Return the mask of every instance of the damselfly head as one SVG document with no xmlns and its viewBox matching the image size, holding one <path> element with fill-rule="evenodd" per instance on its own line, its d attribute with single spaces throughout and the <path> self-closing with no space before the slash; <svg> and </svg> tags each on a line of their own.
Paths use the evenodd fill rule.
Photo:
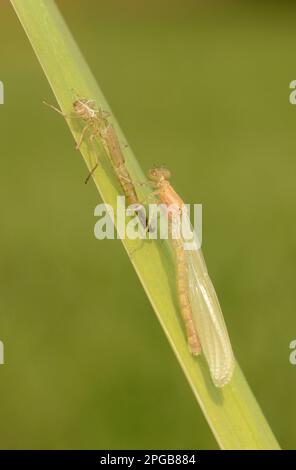
<svg viewBox="0 0 296 470">
<path fill-rule="evenodd" d="M 76 100 L 73 104 L 74 109 L 75 113 L 83 119 L 87 120 L 88 119 L 96 117 L 95 102 L 96 101 L 83 98 L 80 99 Z"/>
<path fill-rule="evenodd" d="M 157 167 L 149 170 L 148 175 L 149 179 L 157 182 L 170 179 L 171 175 L 170 171 L 167 168 L 163 167 Z"/>
</svg>

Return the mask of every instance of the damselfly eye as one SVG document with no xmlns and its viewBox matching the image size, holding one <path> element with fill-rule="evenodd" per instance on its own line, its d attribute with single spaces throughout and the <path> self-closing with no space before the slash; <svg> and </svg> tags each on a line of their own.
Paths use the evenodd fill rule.
<svg viewBox="0 0 296 470">
<path fill-rule="evenodd" d="M 170 179 L 171 175 L 170 171 L 168 169 L 164 168 L 162 168 L 162 176 L 166 179 Z"/>
<path fill-rule="evenodd" d="M 148 177 L 152 180 L 157 180 L 158 178 L 158 173 L 157 169 L 150 169 L 148 173 Z"/>
</svg>

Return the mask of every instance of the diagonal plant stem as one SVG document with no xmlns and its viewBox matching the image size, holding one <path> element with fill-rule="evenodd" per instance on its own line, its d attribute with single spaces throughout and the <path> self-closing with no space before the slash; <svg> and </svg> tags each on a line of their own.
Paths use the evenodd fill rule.
<svg viewBox="0 0 296 470">
<path fill-rule="evenodd" d="M 135 251 L 131 260 L 164 331 L 171 345 L 198 402 L 221 448 L 226 449 L 279 449 L 278 444 L 237 363 L 232 381 L 222 389 L 217 389 L 212 383 L 203 357 L 194 358 L 189 354 L 185 337 L 180 323 L 172 286 L 174 282 L 170 274 L 173 270 L 172 261 L 165 247 L 153 242 L 143 244 L 140 250 Z M 29 39 L 61 108 L 66 115 L 71 113 L 74 99 L 73 90 L 81 96 L 93 98 L 106 112 L 111 110 L 72 37 L 53 0 L 10 0 Z M 94 181 L 104 201 L 115 207 L 116 197 L 121 193 L 115 176 L 110 170 L 103 148 L 98 147 L 97 152 L 103 163 L 93 175 Z M 124 151 L 127 167 L 134 181 L 144 181 L 144 176 L 129 146 Z M 80 150 L 89 169 L 93 168 L 95 161 L 91 150 L 85 141 Z M 67 121 L 71 131 L 77 141 L 81 130 L 72 119 Z M 126 141 L 113 115 L 110 119 L 121 141 Z M 134 247 L 134 242 L 123 240 L 126 249 L 130 251 Z M 140 197 L 145 196 L 145 188 L 139 187 Z"/>
</svg>

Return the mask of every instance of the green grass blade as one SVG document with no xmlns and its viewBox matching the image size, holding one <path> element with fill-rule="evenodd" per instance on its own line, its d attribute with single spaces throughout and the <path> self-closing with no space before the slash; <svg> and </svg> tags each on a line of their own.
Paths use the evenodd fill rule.
<svg viewBox="0 0 296 470">
<path fill-rule="evenodd" d="M 215 388 L 211 381 L 208 370 L 203 358 L 194 358 L 189 354 L 186 341 L 179 318 L 175 296 L 172 263 L 165 246 L 157 242 L 146 242 L 132 255 L 131 260 L 167 337 L 172 347 L 197 400 L 221 448 L 228 449 L 279 449 L 278 444 L 253 395 L 238 365 L 237 364 L 232 382 L 222 389 Z M 57 8 L 52 0 L 10 0 L 25 30 L 61 108 L 67 114 L 71 113 L 75 90 L 79 96 L 92 97 L 106 111 L 110 109 L 102 93 L 83 58 Z M 103 149 L 97 148 L 102 163 L 94 175 L 94 181 L 104 201 L 115 207 L 116 196 L 120 194 L 120 188 L 117 180 L 111 169 Z M 134 181 L 143 181 L 144 176 L 129 146 L 125 151 L 128 169 Z M 89 168 L 94 165 L 94 158 L 88 144 L 85 141 L 81 148 L 81 153 Z M 81 131 L 80 124 L 71 119 L 68 123 L 72 134 L 77 138 Z M 135 248 L 135 242 L 123 241 L 128 253 Z M 122 141 L 126 141 L 113 116 L 111 119 Z M 141 198 L 145 192 L 144 188 L 139 188 Z"/>
</svg>

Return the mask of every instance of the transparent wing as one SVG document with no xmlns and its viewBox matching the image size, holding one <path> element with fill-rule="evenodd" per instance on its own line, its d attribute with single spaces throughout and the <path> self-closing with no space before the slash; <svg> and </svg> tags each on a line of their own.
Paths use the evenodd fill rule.
<svg viewBox="0 0 296 470">
<path fill-rule="evenodd" d="M 214 384 L 218 387 L 222 387 L 230 381 L 233 373 L 234 365 L 234 358 L 228 334 L 219 302 L 213 285 L 209 276 L 201 249 L 197 248 L 193 250 L 185 250 L 188 270 L 189 295 L 192 311 L 193 319 L 201 344 L 202 350 L 207 361 Z M 195 246 L 200 246 L 197 242 Z"/>
</svg>

